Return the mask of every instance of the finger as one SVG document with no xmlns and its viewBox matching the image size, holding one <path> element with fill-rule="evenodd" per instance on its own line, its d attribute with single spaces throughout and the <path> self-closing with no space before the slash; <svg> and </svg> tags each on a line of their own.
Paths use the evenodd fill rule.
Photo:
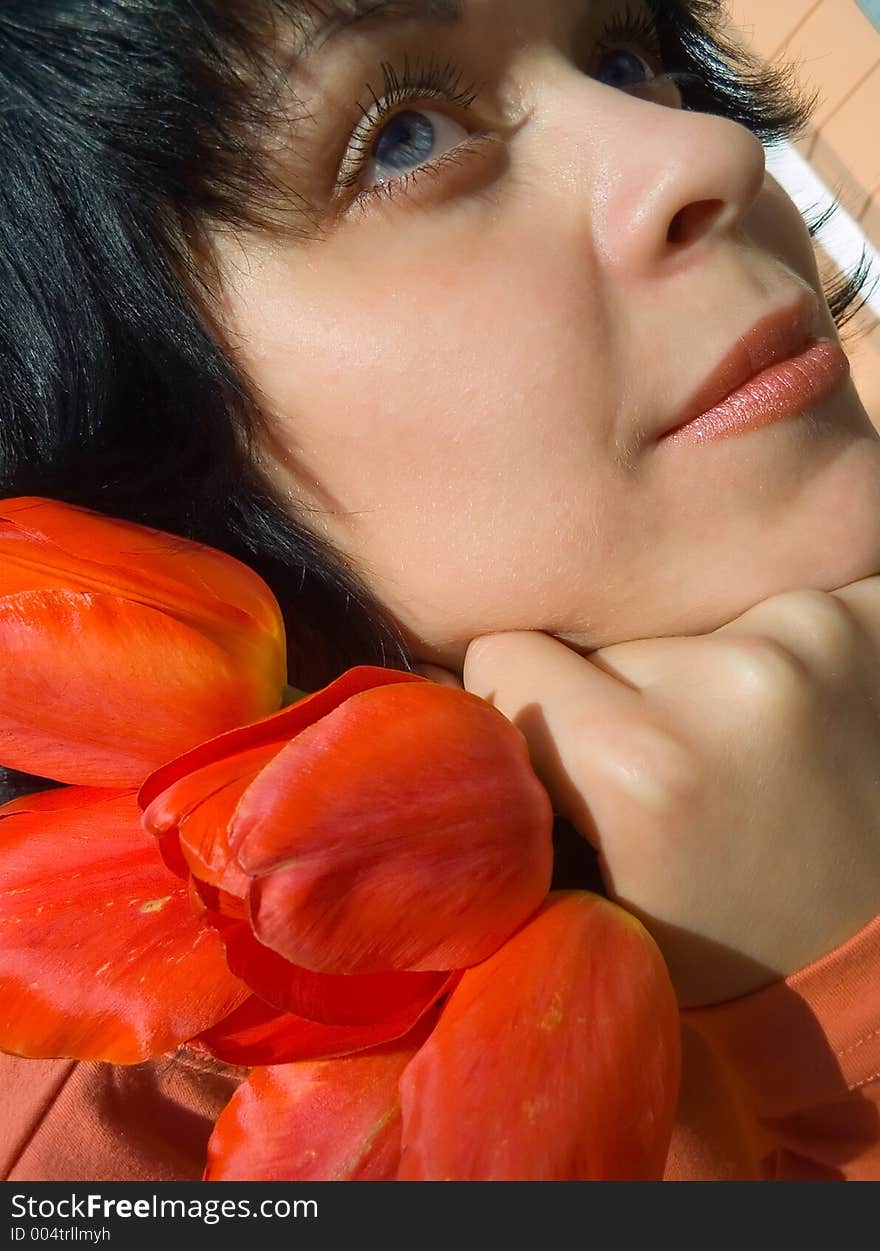
<svg viewBox="0 0 880 1251">
<path fill-rule="evenodd" d="M 869 577 L 829 592 L 803 588 L 781 593 L 755 604 L 732 621 L 705 635 L 645 639 L 609 645 L 590 654 L 592 663 L 647 693 L 656 682 L 667 684 L 674 676 L 690 682 L 699 681 L 712 677 L 713 665 L 720 679 L 727 671 L 719 666 L 718 651 L 711 645 L 720 638 L 760 638 L 774 642 L 791 656 L 798 658 L 815 672 L 839 678 L 847 671 L 847 659 L 858 661 L 859 652 L 868 660 L 880 653 L 880 576 Z"/>
<path fill-rule="evenodd" d="M 628 716 L 638 704 L 638 692 L 552 636 L 537 631 L 516 631 L 482 636 L 469 645 L 465 658 L 463 676 L 465 689 L 493 703 L 511 719 L 536 701 L 560 715 L 589 703 L 601 715 L 615 711 Z"/>
<path fill-rule="evenodd" d="M 667 684 L 679 675 L 693 681 L 703 656 L 699 646 L 699 636 L 662 636 L 607 645 L 589 654 L 589 659 L 594 666 L 623 683 L 645 694 L 657 683 Z"/>
<path fill-rule="evenodd" d="M 880 577 L 874 576 L 851 583 L 831 592 L 834 597 L 846 603 L 857 616 L 865 629 L 869 633 L 877 648 L 880 649 Z"/>
<path fill-rule="evenodd" d="M 880 649 L 880 587 L 856 584 L 833 592 L 805 589 L 786 592 L 762 602 L 713 633 L 717 636 L 759 638 L 772 641 L 807 667 L 809 671 L 826 679 L 841 680 L 855 667 L 873 658 Z"/>
<path fill-rule="evenodd" d="M 594 834 L 594 822 L 586 803 L 590 787 L 609 771 L 624 769 L 639 738 L 647 730 L 643 723 L 643 701 L 638 691 L 609 675 L 553 637 L 538 632 L 514 632 L 480 637 L 469 646 L 464 663 L 464 688 L 492 703 L 522 730 L 528 743 L 533 766 L 549 792 L 558 811 L 564 813 L 588 838 Z"/>
</svg>

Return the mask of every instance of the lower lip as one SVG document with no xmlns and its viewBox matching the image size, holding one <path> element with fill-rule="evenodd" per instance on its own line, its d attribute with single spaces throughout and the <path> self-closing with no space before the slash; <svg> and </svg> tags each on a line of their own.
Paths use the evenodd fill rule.
<svg viewBox="0 0 880 1251">
<path fill-rule="evenodd" d="M 677 443 L 698 443 L 728 438 L 799 415 L 832 395 L 850 375 L 849 361 L 839 345 L 829 340 L 814 342 L 797 356 L 768 367 L 713 408 L 662 437 L 660 442 Z"/>
</svg>

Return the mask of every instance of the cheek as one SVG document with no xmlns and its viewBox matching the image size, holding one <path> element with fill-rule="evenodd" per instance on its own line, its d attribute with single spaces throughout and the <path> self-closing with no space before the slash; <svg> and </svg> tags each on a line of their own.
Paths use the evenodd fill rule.
<svg viewBox="0 0 880 1251">
<path fill-rule="evenodd" d="M 476 634 L 505 629 L 571 630 L 580 620 L 585 591 L 604 597 L 611 563 L 631 567 L 641 538 L 626 511 L 634 486 L 616 451 L 621 413 L 620 379 L 632 374 L 615 355 L 616 345 L 589 257 L 566 221 L 531 204 L 497 222 L 462 214 L 445 230 L 433 219 L 429 230 L 395 213 L 396 229 L 333 240 L 306 253 L 250 258 L 228 307 L 240 359 L 256 384 L 264 411 L 263 461 L 285 497 L 295 501 L 313 530 L 339 548 L 395 617 L 435 655 L 449 659 Z M 628 583 L 606 588 L 620 602 L 631 594 Z"/>
<path fill-rule="evenodd" d="M 423 248 L 392 243 L 369 251 L 353 248 L 321 258 L 317 267 L 276 267 L 236 300 L 235 320 L 247 369 L 266 399 L 269 453 L 311 508 L 311 522 L 376 580 L 395 580 L 412 600 L 424 593 L 442 557 L 445 579 L 461 575 L 472 585 L 487 578 L 500 557 L 530 567 L 535 527 L 548 499 L 583 496 L 607 459 L 611 358 L 582 272 L 573 279 L 569 249 L 559 242 L 535 252 L 532 234 L 500 233 L 474 241 L 459 235 Z M 556 514 L 543 523 L 561 534 L 569 522 Z"/>
<path fill-rule="evenodd" d="M 794 203 L 776 180 L 769 173 L 765 178 L 764 188 L 744 221 L 743 228 L 746 234 L 763 250 L 777 257 L 791 270 L 806 281 L 816 291 L 821 294 L 822 287 L 813 244 L 804 220 Z"/>
</svg>

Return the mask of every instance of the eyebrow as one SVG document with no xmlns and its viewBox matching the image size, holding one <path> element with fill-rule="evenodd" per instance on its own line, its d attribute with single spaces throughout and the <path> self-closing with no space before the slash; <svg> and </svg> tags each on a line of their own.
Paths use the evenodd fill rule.
<svg viewBox="0 0 880 1251">
<path fill-rule="evenodd" d="M 309 5 L 309 11 L 299 25 L 304 40 L 297 50 L 298 56 L 307 57 L 319 44 L 323 44 L 339 33 L 369 22 L 390 24 L 411 20 L 419 20 L 447 26 L 459 24 L 463 20 L 464 0 L 330 0 L 329 5 L 325 0 L 320 4 Z"/>
</svg>

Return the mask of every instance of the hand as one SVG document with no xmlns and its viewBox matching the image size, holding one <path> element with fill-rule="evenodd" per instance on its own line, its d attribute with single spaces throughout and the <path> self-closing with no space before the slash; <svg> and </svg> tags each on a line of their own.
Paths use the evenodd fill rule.
<svg viewBox="0 0 880 1251">
<path fill-rule="evenodd" d="M 872 577 L 832 592 L 790 591 L 760 603 L 710 635 L 640 640 L 604 647 L 585 658 L 551 636 L 528 632 L 488 635 L 471 643 L 464 666 L 464 687 L 492 702 L 522 729 L 535 765 L 557 808 L 597 847 L 608 894 L 644 921 L 664 952 L 683 1007 L 731 999 L 802 968 L 850 937 L 880 911 L 880 578 Z"/>
</svg>

